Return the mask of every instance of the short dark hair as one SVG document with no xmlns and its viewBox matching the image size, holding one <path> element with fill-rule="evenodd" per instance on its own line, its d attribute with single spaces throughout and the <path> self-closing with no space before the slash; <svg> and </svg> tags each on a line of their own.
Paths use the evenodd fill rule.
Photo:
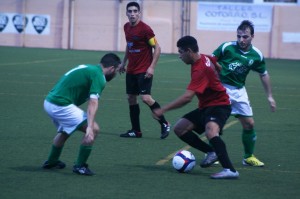
<svg viewBox="0 0 300 199">
<path fill-rule="evenodd" d="M 248 27 L 250 30 L 251 35 L 255 34 L 254 33 L 254 26 L 252 22 L 248 20 L 244 20 L 244 22 L 243 20 L 239 26 L 238 26 L 237 30 L 241 30 L 245 31 Z"/>
<path fill-rule="evenodd" d="M 126 7 L 126 9 L 127 11 L 129 7 L 133 6 L 138 8 L 138 11 L 140 11 L 140 5 L 136 2 L 129 2 Z"/>
<path fill-rule="evenodd" d="M 199 48 L 197 42 L 197 41 L 194 37 L 190 36 L 185 36 L 181 38 L 177 41 L 177 47 L 183 49 L 184 51 L 188 51 L 186 50 L 191 49 L 194 53 L 199 52 Z"/>
<path fill-rule="evenodd" d="M 115 55 L 117 54 L 112 53 L 108 53 L 106 54 L 101 58 L 100 63 L 104 68 L 111 67 L 109 66 L 114 66 L 116 68 L 120 65 L 121 61 L 119 57 L 120 56 Z"/>
</svg>

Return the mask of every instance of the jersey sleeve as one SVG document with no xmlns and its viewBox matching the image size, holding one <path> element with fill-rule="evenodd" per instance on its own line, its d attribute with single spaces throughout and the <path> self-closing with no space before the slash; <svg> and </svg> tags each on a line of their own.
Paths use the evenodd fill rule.
<svg viewBox="0 0 300 199">
<path fill-rule="evenodd" d="M 218 58 L 222 57 L 223 51 L 222 53 L 222 49 L 224 44 L 225 43 L 221 44 L 218 48 L 213 51 L 212 56 L 212 57 L 216 57 L 216 59 L 220 59 Z"/>
<path fill-rule="evenodd" d="M 265 74 L 266 72 L 266 65 L 265 60 L 263 54 L 259 49 L 254 46 L 252 46 L 252 55 L 254 56 L 252 56 L 254 61 L 253 66 L 252 65 L 251 70 L 255 71 L 261 74 Z"/>
<path fill-rule="evenodd" d="M 151 27 L 145 24 L 144 29 L 145 33 L 144 31 L 145 37 L 146 39 L 150 46 L 151 45 L 152 46 L 150 43 L 150 40 L 153 39 L 154 39 L 155 43 L 156 43 L 154 31 L 151 29 Z"/>
<path fill-rule="evenodd" d="M 97 96 L 99 99 L 105 87 L 106 81 L 103 75 L 97 72 L 98 73 L 93 73 L 91 76 L 91 84 L 89 94 L 91 96 Z"/>
<path fill-rule="evenodd" d="M 258 61 L 258 62 L 253 69 L 255 71 L 259 73 L 260 74 L 265 74 L 266 72 L 266 65 L 265 60 L 263 57 L 262 61 Z"/>
</svg>

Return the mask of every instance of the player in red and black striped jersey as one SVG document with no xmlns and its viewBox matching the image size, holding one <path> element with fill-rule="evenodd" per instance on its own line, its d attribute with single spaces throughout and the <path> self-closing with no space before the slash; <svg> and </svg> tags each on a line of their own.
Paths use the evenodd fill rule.
<svg viewBox="0 0 300 199">
<path fill-rule="evenodd" d="M 198 107 L 194 110 L 186 114 L 178 120 L 174 127 L 174 132 L 180 139 L 196 149 L 208 154 L 204 160 L 200 164 L 201 167 L 207 167 L 218 160 L 224 169 L 220 172 L 211 175 L 211 178 L 216 179 L 238 178 L 239 174 L 234 168 L 228 156 L 225 144 L 219 135 L 222 131 L 222 129 L 230 115 L 231 111 L 230 101 L 225 89 L 221 83 L 214 65 L 209 56 L 198 53 L 199 49 L 196 38 L 189 36 L 185 36 L 178 40 L 177 45 L 180 59 L 185 63 L 191 65 L 191 80 L 184 94 L 161 108 L 154 110 L 155 116 L 159 116 L 168 111 L 179 108 L 191 102 L 194 96 L 197 96 L 198 100 Z M 212 146 L 201 140 L 197 134 L 201 134 L 204 133 Z"/>
<path fill-rule="evenodd" d="M 121 137 L 136 138 L 142 137 L 139 117 L 140 111 L 138 100 L 138 95 L 140 95 L 143 102 L 148 105 L 151 110 L 155 109 L 160 107 L 159 103 L 152 98 L 151 94 L 151 90 L 154 72 L 161 50 L 154 33 L 150 26 L 149 26 L 139 19 L 141 14 L 139 3 L 135 2 L 131 2 L 127 4 L 126 13 L 129 20 L 124 26 L 124 30 L 127 44 L 124 58 L 119 72 L 126 72 L 126 92 L 128 96 L 128 100 L 130 113 L 131 129 L 120 135 Z M 161 126 L 161 134 L 160 138 L 163 139 L 169 135 L 170 125 L 162 114 L 160 117 L 156 118 Z M 125 67 L 128 60 L 127 68 L 125 70 Z"/>
</svg>

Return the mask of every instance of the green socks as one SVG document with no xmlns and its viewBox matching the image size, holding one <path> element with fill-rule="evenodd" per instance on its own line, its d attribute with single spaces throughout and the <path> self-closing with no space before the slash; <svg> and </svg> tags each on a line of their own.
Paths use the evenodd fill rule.
<svg viewBox="0 0 300 199">
<path fill-rule="evenodd" d="M 245 151 L 244 158 L 246 158 L 251 157 L 254 151 L 256 139 L 257 137 L 256 138 L 256 133 L 254 129 L 252 130 L 245 130 L 244 128 L 242 135 L 242 140 L 244 147 L 244 153 Z"/>
<path fill-rule="evenodd" d="M 92 150 L 92 146 L 87 146 L 81 145 L 79 150 L 78 159 L 77 157 L 76 165 L 84 165 L 86 162 Z M 63 147 L 57 147 L 54 145 L 53 144 L 48 158 L 49 165 L 50 164 L 54 164 L 58 161 L 62 151 Z"/>
<path fill-rule="evenodd" d="M 58 161 L 62 151 L 63 147 L 57 147 L 54 145 L 53 144 L 48 158 L 49 165 L 50 164 L 54 164 Z"/>
<path fill-rule="evenodd" d="M 87 146 L 81 145 L 79 151 L 78 157 L 77 158 L 76 165 L 82 165 L 86 164 L 88 158 L 92 150 L 92 146 Z"/>
</svg>

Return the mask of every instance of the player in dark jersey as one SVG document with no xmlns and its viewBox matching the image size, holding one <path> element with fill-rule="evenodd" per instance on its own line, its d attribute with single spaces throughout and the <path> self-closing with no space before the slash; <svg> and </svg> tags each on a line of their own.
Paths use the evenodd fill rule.
<svg viewBox="0 0 300 199">
<path fill-rule="evenodd" d="M 227 90 L 231 102 L 232 110 L 231 114 L 238 118 L 243 127 L 242 134 L 242 140 L 244 147 L 243 165 L 261 167 L 265 164 L 253 155 L 256 141 L 257 139 L 256 132 L 254 128 L 254 124 L 253 113 L 245 86 L 246 78 L 251 70 L 258 73 L 265 91 L 272 113 L 276 108 L 276 103 L 273 97 L 271 88 L 270 77 L 266 69 L 264 58 L 261 51 L 251 44 L 252 40 L 254 37 L 254 27 L 251 21 L 243 20 L 237 29 L 237 41 L 227 42 L 220 45 L 213 53 L 221 69 L 220 74 L 220 78 L 222 83 Z"/>
<path fill-rule="evenodd" d="M 178 120 L 174 127 L 175 134 L 182 140 L 194 148 L 206 153 L 213 153 L 215 156 L 214 161 L 208 160 L 212 163 L 218 159 L 224 169 L 222 171 L 211 175 L 211 178 L 216 179 L 223 179 L 238 178 L 239 174 L 234 168 L 228 156 L 225 144 L 219 136 L 222 129 L 230 115 L 231 109 L 229 98 L 219 79 L 213 63 L 211 61 L 209 56 L 197 53 L 199 50 L 197 40 L 191 36 L 185 36 L 178 40 L 177 45 L 180 59 L 185 63 L 191 65 L 191 80 L 184 94 L 173 101 L 164 106 L 159 109 L 154 110 L 154 115 L 159 116 L 168 111 L 179 108 L 192 101 L 192 100 L 195 95 L 198 99 L 198 108 L 186 114 Z M 211 145 L 211 146 L 200 139 L 196 133 L 200 134 L 204 133 Z M 205 159 L 201 162 L 200 166 L 205 165 L 203 162 L 209 161 Z M 213 156 L 206 156 L 210 158 Z"/>
<path fill-rule="evenodd" d="M 54 168 L 61 169 L 65 168 L 65 163 L 59 160 L 62 151 L 65 143 L 72 134 L 77 130 L 84 132 L 77 159 L 73 168 L 73 172 L 82 175 L 93 175 L 93 172 L 88 168 L 87 161 L 92 149 L 93 144 L 99 131 L 99 126 L 95 120 L 96 113 L 98 109 L 98 101 L 107 82 L 113 79 L 121 62 L 120 58 L 116 55 L 112 53 L 108 53 L 101 58 L 99 65 L 82 64 L 76 67 L 64 74 L 47 96 L 44 102 L 44 108 L 45 110 L 52 120 L 56 127 L 58 132 L 53 141 L 53 144 L 47 160 L 42 167 L 45 169 L 50 169 Z M 87 111 L 85 113 L 79 106 L 88 101 Z"/>
<path fill-rule="evenodd" d="M 131 2 L 127 4 L 126 13 L 129 20 L 124 26 L 124 30 L 127 44 L 124 58 L 119 72 L 126 72 L 126 92 L 128 96 L 129 110 L 130 113 L 131 129 L 120 135 L 121 137 L 134 138 L 141 138 L 142 134 L 140 124 L 140 109 L 138 101 L 138 95 L 140 95 L 143 102 L 148 105 L 151 110 L 155 109 L 160 107 L 159 103 L 152 98 L 151 94 L 151 90 L 154 72 L 161 50 L 159 45 L 155 38 L 155 35 L 152 28 L 139 19 L 141 14 L 139 3 L 135 2 Z M 160 138 L 163 139 L 169 135 L 170 125 L 162 114 L 159 118 L 156 118 L 161 126 L 161 133 Z M 128 60 L 128 65 L 125 71 L 125 67 Z"/>
</svg>

